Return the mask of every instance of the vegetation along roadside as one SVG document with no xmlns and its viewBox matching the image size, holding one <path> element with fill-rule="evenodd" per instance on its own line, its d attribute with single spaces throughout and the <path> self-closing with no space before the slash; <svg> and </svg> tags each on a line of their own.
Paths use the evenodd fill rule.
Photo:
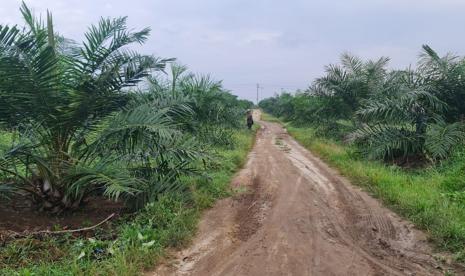
<svg viewBox="0 0 465 276">
<path fill-rule="evenodd" d="M 332 165 L 355 183 L 362 186 L 422 229 L 426 230 L 439 249 L 452 251 L 458 261 L 465 262 L 465 170 L 464 125 L 465 107 L 462 100 L 465 96 L 465 84 L 462 77 L 465 72 L 465 58 L 448 54 L 442 57 L 425 44 L 422 50 L 417 66 L 402 70 L 388 70 L 389 57 L 366 61 L 346 53 L 341 56 L 341 63 L 327 66 L 325 75 L 315 80 L 307 90 L 281 94 L 261 101 L 258 105 L 270 115 L 263 115 L 264 119 L 284 122 L 289 132 L 303 145 Z"/>
<path fill-rule="evenodd" d="M 193 234 L 201 210 L 212 205 L 215 200 L 230 194 L 229 181 L 244 161 L 253 143 L 255 130 L 249 132 L 245 127 L 245 111 L 252 106 L 251 102 L 238 99 L 211 77 L 190 72 L 186 66 L 175 63 L 173 59 L 163 59 L 134 52 L 129 46 L 144 43 L 151 31 L 147 28 L 137 31 L 127 28 L 127 17 L 112 19 L 103 18 L 87 30 L 84 42 L 78 43 L 57 33 L 50 13 L 44 21 L 23 4 L 21 10 L 25 23 L 24 27 L 0 25 L 0 153 L 0 275 L 137 275 L 145 267 L 153 265 L 166 248 L 184 245 Z"/>
</svg>

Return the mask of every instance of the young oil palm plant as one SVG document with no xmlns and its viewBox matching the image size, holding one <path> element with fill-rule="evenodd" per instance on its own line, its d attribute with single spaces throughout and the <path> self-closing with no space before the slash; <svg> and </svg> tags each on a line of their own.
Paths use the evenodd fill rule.
<svg viewBox="0 0 465 276">
<path fill-rule="evenodd" d="M 151 95 L 169 95 L 182 101 L 189 105 L 192 109 L 193 114 L 188 120 L 184 120 L 184 125 L 185 129 L 195 134 L 204 142 L 216 144 L 230 145 L 231 141 L 232 129 L 236 128 L 240 126 L 241 119 L 245 113 L 245 109 L 241 107 L 241 103 L 237 98 L 228 91 L 224 89 L 220 81 L 216 81 L 208 75 L 199 75 L 189 72 L 187 67 L 176 63 L 171 63 L 169 77 L 163 76 L 151 77 L 149 90 Z"/>
<path fill-rule="evenodd" d="M 136 195 L 156 184 L 147 171 L 162 178 L 172 177 L 175 166 L 183 167 L 195 154 L 179 145 L 184 140 L 173 119 L 170 115 L 174 112 L 189 112 L 188 107 L 181 105 L 159 108 L 148 102 L 137 105 L 127 105 L 131 97 L 129 90 L 154 71 L 163 70 L 167 61 L 134 52 L 126 47 L 134 43 L 144 43 L 149 33 L 147 28 L 140 31 L 128 31 L 125 17 L 114 19 L 101 19 L 99 24 L 91 26 L 85 35 L 85 40 L 80 46 L 55 34 L 51 13 L 47 15 L 46 23 L 35 17 L 24 2 L 20 10 L 27 26 L 23 27 L 0 25 L 0 120 L 3 127 L 15 133 L 17 137 L 10 149 L 6 150 L 0 160 L 0 171 L 7 175 L 9 186 L 13 183 L 22 195 L 30 195 L 40 208 L 55 212 L 78 207 L 86 196 L 98 192 L 115 199 L 124 196 Z"/>
<path fill-rule="evenodd" d="M 351 119 L 355 112 L 360 106 L 362 101 L 372 96 L 379 89 L 387 75 L 386 67 L 390 59 L 383 57 L 375 61 L 369 61 L 365 62 L 359 58 L 346 53 L 341 56 L 341 65 L 330 65 L 325 68 L 325 76 L 316 79 L 308 91 L 310 95 L 324 98 L 326 112 L 321 112 L 322 116 L 326 116 L 332 120 L 337 119 Z"/>
<path fill-rule="evenodd" d="M 423 45 L 423 50 L 420 56 L 419 64 L 418 68 L 422 75 L 430 84 L 432 88 L 432 92 L 440 99 L 448 105 L 448 109 L 444 116 L 445 120 L 450 123 L 465 120 L 465 106 L 463 103 L 465 100 L 465 78 L 463 77 L 465 74 L 465 59 L 449 53 L 441 57 L 432 48 L 427 45 Z"/>
<path fill-rule="evenodd" d="M 442 115 L 447 106 L 431 92 L 431 87 L 428 82 L 419 71 L 406 70 L 393 73 L 397 81 L 387 82 L 385 90 L 391 92 L 380 97 L 374 97 L 368 100 L 364 104 L 356 113 L 362 123 L 358 129 L 351 134 L 351 140 L 363 142 L 364 148 L 370 157 L 383 159 L 390 158 L 429 157 L 437 159 L 446 157 L 453 145 L 461 141 L 461 131 L 459 125 L 454 126 L 443 124 Z"/>
</svg>

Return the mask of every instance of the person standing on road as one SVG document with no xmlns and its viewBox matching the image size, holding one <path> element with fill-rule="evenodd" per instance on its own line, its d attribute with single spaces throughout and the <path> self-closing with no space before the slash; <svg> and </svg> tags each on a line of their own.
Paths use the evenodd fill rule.
<svg viewBox="0 0 465 276">
<path fill-rule="evenodd" d="M 250 130 L 254 122 L 253 119 L 252 111 L 250 110 L 251 109 L 247 110 L 247 126 L 249 130 Z"/>
</svg>

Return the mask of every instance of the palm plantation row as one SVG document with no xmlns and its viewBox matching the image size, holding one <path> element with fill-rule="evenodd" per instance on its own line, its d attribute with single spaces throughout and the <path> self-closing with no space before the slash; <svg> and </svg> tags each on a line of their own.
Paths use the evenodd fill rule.
<svg viewBox="0 0 465 276">
<path fill-rule="evenodd" d="M 465 127 L 463 120 L 465 113 L 465 58 L 448 54 L 442 57 L 425 44 L 422 50 L 417 65 L 401 70 L 388 69 L 389 58 L 365 61 L 348 54 L 342 54 L 340 65 L 327 65 L 325 75 L 315 80 L 307 90 L 281 94 L 261 101 L 258 105 L 267 112 L 285 121 L 290 134 L 306 147 L 336 168 L 353 182 L 365 189 L 429 234 L 429 238 L 440 249 L 453 252 L 456 259 L 462 263 L 465 259 L 465 169 L 464 141 Z"/>
<path fill-rule="evenodd" d="M 24 19 L 25 27 L 0 25 L 0 210 L 0 275 L 138 275 L 141 269 L 152 266 L 163 253 L 165 248 L 183 244 L 193 235 L 200 212 L 219 198 L 229 194 L 228 183 L 235 171 L 239 168 L 252 144 L 254 132 L 241 130 L 245 110 L 252 106 L 251 102 L 238 99 L 208 75 L 194 74 L 173 59 L 163 59 L 133 51 L 134 45 L 146 43 L 150 30 L 146 28 L 135 32 L 127 26 L 127 18 L 102 19 L 87 30 L 81 44 L 57 33 L 50 12 L 44 21 L 38 17 L 23 3 L 20 10 Z M 30 230 L 54 230 L 83 227 L 100 221 L 99 212 L 113 218 L 100 227 L 71 234 L 58 231 L 50 235 Z M 76 225 L 70 226 L 75 214 L 79 218 Z M 106 203 L 119 209 L 105 209 Z"/>
<path fill-rule="evenodd" d="M 465 113 L 465 83 L 463 77 L 465 73 L 465 59 L 451 54 L 440 57 L 431 47 L 424 45 L 417 67 L 400 70 L 387 70 L 389 58 L 364 61 L 347 53 L 341 56 L 341 65 L 327 65 L 325 76 L 316 79 L 308 90 L 298 92 L 294 95 L 286 93 L 262 101 L 259 105 L 268 112 L 300 125 L 308 124 L 318 126 L 318 132 L 323 135 L 328 135 L 334 138 L 362 145 L 359 149 L 371 158 L 389 160 L 427 159 L 431 161 L 445 160 L 457 145 L 462 142 L 463 132 L 463 120 Z"/>
<path fill-rule="evenodd" d="M 165 192 L 186 190 L 180 178 L 190 175 L 203 173 L 201 163 L 211 157 L 205 152 L 209 145 L 234 145 L 230 134 L 239 124 L 239 120 L 251 103 L 238 100 L 222 87 L 221 83 L 207 76 L 192 74 L 183 66 L 175 64 L 172 59 L 162 59 L 132 51 L 131 45 L 144 43 L 148 38 L 149 28 L 133 32 L 127 27 L 126 18 L 102 19 L 85 33 L 85 41 L 79 44 L 57 33 L 50 13 L 45 22 L 36 17 L 24 3 L 21 9 L 26 27 L 0 25 L 0 121 L 4 139 L 1 146 L 0 167 L 0 196 L 14 199 L 24 198 L 33 202 L 37 209 L 55 213 L 78 208 L 88 196 L 102 195 L 108 198 L 125 201 L 128 207 L 139 208 Z"/>
</svg>

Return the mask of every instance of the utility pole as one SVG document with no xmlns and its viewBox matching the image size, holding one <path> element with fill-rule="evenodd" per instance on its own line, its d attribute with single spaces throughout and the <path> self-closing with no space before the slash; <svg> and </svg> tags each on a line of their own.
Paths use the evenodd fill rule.
<svg viewBox="0 0 465 276">
<path fill-rule="evenodd" d="M 259 99 L 259 91 L 260 87 L 258 83 L 257 82 L 256 90 L 257 88 L 256 95 L 256 101 L 258 107 Z"/>
</svg>

